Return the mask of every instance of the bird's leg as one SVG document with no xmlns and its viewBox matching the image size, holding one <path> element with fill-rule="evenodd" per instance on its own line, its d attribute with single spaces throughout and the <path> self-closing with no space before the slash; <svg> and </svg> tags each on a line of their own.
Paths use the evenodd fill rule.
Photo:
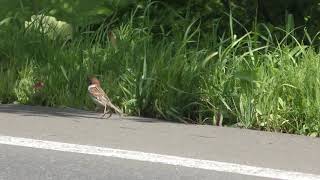
<svg viewBox="0 0 320 180">
<path fill-rule="evenodd" d="M 110 118 L 112 115 L 112 111 L 110 111 L 108 110 L 109 115 L 106 119 Z"/>
<path fill-rule="evenodd" d="M 104 111 L 102 116 L 100 117 L 103 118 L 107 113 L 107 108 L 106 110 L 107 106 L 105 104 L 104 109 Z"/>
<path fill-rule="evenodd" d="M 110 118 L 112 116 L 112 112 L 109 108 L 107 112 L 104 113 L 109 113 L 109 115 L 106 119 Z M 105 104 L 105 112 L 106 110 L 107 104 L 106 106 Z"/>
<path fill-rule="evenodd" d="M 101 119 L 104 118 L 105 114 L 103 113 L 101 117 L 100 116 Z"/>
<path fill-rule="evenodd" d="M 112 116 L 112 112 L 110 110 L 106 110 L 104 114 L 103 112 L 103 116 L 102 114 L 101 118 L 104 118 L 106 114 L 109 114 L 107 118 L 106 116 L 106 119 L 110 118 Z"/>
<path fill-rule="evenodd" d="M 108 109 L 107 111 L 107 105 L 105 105 L 104 110 L 104 112 L 101 118 L 105 118 L 103 117 L 107 114 L 109 114 L 109 115 L 106 119 L 110 118 L 112 116 L 112 112 Z"/>
</svg>

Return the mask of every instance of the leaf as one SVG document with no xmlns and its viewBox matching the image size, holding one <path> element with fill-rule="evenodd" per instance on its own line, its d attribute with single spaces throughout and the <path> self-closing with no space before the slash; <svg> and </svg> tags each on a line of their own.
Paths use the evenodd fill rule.
<svg viewBox="0 0 320 180">
<path fill-rule="evenodd" d="M 257 73 L 255 71 L 251 71 L 247 70 L 249 71 L 241 71 L 236 73 L 235 76 L 237 78 L 241 80 L 248 81 L 248 82 L 252 82 L 257 80 Z"/>
<path fill-rule="evenodd" d="M 208 56 L 206 57 L 202 64 L 202 67 L 206 67 L 205 66 L 208 62 L 208 61 L 217 55 L 218 55 L 218 52 L 214 52 L 212 53 Z"/>
<path fill-rule="evenodd" d="M 69 81 L 69 79 L 68 79 L 66 71 L 62 65 L 60 65 L 60 67 L 64 76 L 67 81 Z"/>
<path fill-rule="evenodd" d="M 8 25 L 13 18 L 11 17 L 7 17 L 9 18 L 6 18 L 1 21 L 0 22 L 0 26 L 4 25 Z"/>
<path fill-rule="evenodd" d="M 32 15 L 31 17 L 31 21 L 25 21 L 25 28 L 32 30 L 37 30 L 42 33 L 47 35 L 50 39 L 54 40 L 58 37 L 60 37 L 67 40 L 72 38 L 73 29 L 71 25 L 63 21 L 57 21 L 56 17 L 50 16 L 46 16 L 41 14 L 39 15 Z"/>
<path fill-rule="evenodd" d="M 225 100 L 223 100 L 225 99 L 221 97 L 219 98 L 220 100 L 229 111 L 233 111 L 232 110 Z"/>
<path fill-rule="evenodd" d="M 313 132 L 308 135 L 311 137 L 319 137 L 319 133 L 317 132 Z"/>
<path fill-rule="evenodd" d="M 92 16 L 98 15 L 102 15 L 107 16 L 112 14 L 113 12 L 112 10 L 106 7 L 99 7 L 95 9 L 94 9 L 89 12 L 88 11 L 88 15 L 94 15 Z"/>
<path fill-rule="evenodd" d="M 283 99 L 279 97 L 278 99 L 279 105 L 280 103 L 281 108 L 285 108 L 285 102 L 282 100 Z"/>
</svg>

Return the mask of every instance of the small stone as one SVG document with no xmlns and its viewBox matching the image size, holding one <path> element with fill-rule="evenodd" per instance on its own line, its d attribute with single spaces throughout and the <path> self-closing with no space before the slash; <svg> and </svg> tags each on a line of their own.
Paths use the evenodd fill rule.
<svg viewBox="0 0 320 180">
<path fill-rule="evenodd" d="M 12 103 L 16 105 L 21 103 L 17 101 L 16 101 L 15 101 Z"/>
</svg>

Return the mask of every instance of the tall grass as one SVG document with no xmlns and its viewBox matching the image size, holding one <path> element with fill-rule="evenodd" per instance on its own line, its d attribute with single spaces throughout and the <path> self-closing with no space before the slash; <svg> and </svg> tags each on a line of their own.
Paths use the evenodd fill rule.
<svg viewBox="0 0 320 180">
<path fill-rule="evenodd" d="M 184 19 L 184 23 L 175 25 L 169 30 L 154 31 L 155 27 L 146 10 L 141 16 L 136 15 L 137 11 L 112 30 L 117 38 L 117 45 L 112 45 L 107 35 L 110 30 L 109 24 L 104 24 L 94 32 L 89 31 L 77 33 L 71 42 L 66 43 L 59 40 L 54 41 L 47 38 L 45 34 L 26 30 L 14 25 L 0 27 L 0 99 L 2 103 L 10 103 L 16 101 L 26 104 L 39 104 L 49 106 L 69 106 L 84 109 L 93 109 L 94 105 L 87 96 L 87 75 L 96 74 L 102 81 L 102 85 L 114 103 L 119 105 L 127 114 L 162 118 L 181 122 L 207 124 L 216 124 L 219 119 L 226 125 L 238 126 L 264 130 L 311 135 L 315 136 L 320 134 L 320 87 L 319 83 L 320 75 L 319 71 L 320 65 L 319 49 L 315 48 L 312 38 L 305 32 L 310 45 L 306 45 L 295 38 L 293 28 L 289 32 L 278 28 L 277 33 L 281 36 L 275 36 L 266 26 L 262 25 L 238 37 L 233 31 L 235 20 L 230 16 L 230 33 L 219 34 L 219 24 L 215 21 L 211 33 L 201 31 L 201 21 Z M 44 89 L 36 90 L 31 86 L 39 81 L 44 81 Z"/>
</svg>

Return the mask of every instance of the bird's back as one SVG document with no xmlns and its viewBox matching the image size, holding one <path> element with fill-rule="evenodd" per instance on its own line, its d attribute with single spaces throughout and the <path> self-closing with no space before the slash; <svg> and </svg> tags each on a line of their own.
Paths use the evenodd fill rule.
<svg viewBox="0 0 320 180">
<path fill-rule="evenodd" d="M 110 102 L 109 98 L 107 97 L 105 91 L 104 93 L 103 89 L 95 85 L 91 85 L 88 87 L 88 91 L 90 96 L 93 100 L 95 103 L 95 104 L 99 105 L 104 106 Z"/>
</svg>

